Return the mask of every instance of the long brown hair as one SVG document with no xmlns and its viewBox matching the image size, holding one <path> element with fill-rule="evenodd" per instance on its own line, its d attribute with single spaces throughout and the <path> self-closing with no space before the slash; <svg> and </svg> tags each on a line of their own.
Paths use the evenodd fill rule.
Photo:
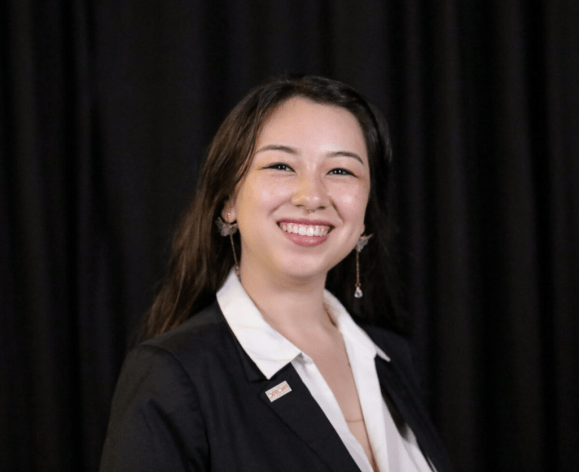
<svg viewBox="0 0 579 472">
<path fill-rule="evenodd" d="M 338 81 L 314 76 L 287 76 L 274 79 L 253 89 L 228 115 L 218 130 L 209 148 L 201 170 L 195 196 L 174 235 L 171 259 L 168 272 L 161 284 L 143 325 L 142 336 L 146 339 L 171 330 L 211 303 L 234 264 L 230 240 L 219 235 L 215 222 L 223 207 L 246 172 L 259 131 L 267 118 L 280 104 L 293 97 L 302 96 L 318 103 L 337 106 L 347 109 L 358 119 L 365 137 L 371 172 L 371 189 L 365 220 L 366 234 L 374 234 L 367 247 L 360 255 L 364 298 L 357 299 L 353 296 L 355 280 L 355 261 L 353 252 L 328 273 L 326 286 L 345 306 L 350 313 L 368 322 L 403 332 L 407 330 L 408 324 L 398 305 L 395 287 L 397 278 L 393 270 L 392 237 L 394 232 L 389 205 L 389 186 L 392 152 L 386 123 L 379 111 L 354 89 Z M 236 234 L 237 252 L 241 251 L 239 238 Z"/>
</svg>

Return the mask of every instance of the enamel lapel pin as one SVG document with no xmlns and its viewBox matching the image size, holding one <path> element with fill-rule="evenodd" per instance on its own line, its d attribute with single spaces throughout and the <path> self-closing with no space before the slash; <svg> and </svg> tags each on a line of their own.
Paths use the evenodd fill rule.
<svg viewBox="0 0 579 472">
<path fill-rule="evenodd" d="M 287 382 L 288 381 L 283 381 L 283 382 L 270 389 L 265 392 L 268 399 L 272 402 L 291 392 L 292 390 Z"/>
</svg>

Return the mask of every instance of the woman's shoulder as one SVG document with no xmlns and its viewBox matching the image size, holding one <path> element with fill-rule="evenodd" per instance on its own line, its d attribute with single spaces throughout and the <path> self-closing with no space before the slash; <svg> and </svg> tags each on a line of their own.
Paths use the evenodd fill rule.
<svg viewBox="0 0 579 472">
<path fill-rule="evenodd" d="M 408 338 L 394 331 L 374 326 L 361 324 L 360 326 L 365 330 L 375 344 L 380 347 L 389 358 L 392 365 L 401 376 L 405 377 L 412 387 L 420 396 L 424 396 L 422 377 L 419 371 L 415 348 Z"/>
<path fill-rule="evenodd" d="M 368 334 L 374 343 L 384 351 L 389 357 L 404 358 L 412 357 L 412 349 L 410 340 L 406 337 L 392 330 L 370 324 L 356 317 L 352 317 L 356 324 Z"/>
<path fill-rule="evenodd" d="M 219 346 L 227 343 L 227 330 L 216 302 L 190 318 L 178 328 L 141 343 L 129 352 L 123 364 L 111 406 L 111 416 L 100 470 L 184 470 L 182 460 L 185 455 L 204 463 L 208 455 L 204 418 L 202 410 L 208 394 L 203 387 L 210 375 L 220 369 L 227 369 L 231 356 L 220 356 Z M 186 451 L 176 454 L 170 444 L 183 444 Z"/>
<path fill-rule="evenodd" d="M 205 308 L 189 317 L 183 324 L 167 332 L 146 341 L 141 345 L 154 346 L 172 351 L 181 349 L 186 346 L 190 346 L 192 340 L 199 341 L 208 341 L 221 333 L 227 329 L 227 324 L 216 300 Z"/>
<path fill-rule="evenodd" d="M 188 370 L 195 366 L 202 368 L 208 364 L 219 362 L 226 363 L 235 350 L 234 345 L 235 341 L 216 300 L 211 305 L 193 315 L 178 327 L 144 342 L 133 348 L 127 359 L 142 357 L 142 353 L 147 353 L 146 357 L 152 361 L 161 358 L 172 359 Z"/>
<path fill-rule="evenodd" d="M 409 339 L 394 331 L 362 323 L 359 323 L 360 327 L 369 335 L 372 340 L 390 359 L 399 369 L 398 370 L 409 378 L 418 385 L 420 384 L 417 372 L 415 354 L 415 350 Z"/>
</svg>

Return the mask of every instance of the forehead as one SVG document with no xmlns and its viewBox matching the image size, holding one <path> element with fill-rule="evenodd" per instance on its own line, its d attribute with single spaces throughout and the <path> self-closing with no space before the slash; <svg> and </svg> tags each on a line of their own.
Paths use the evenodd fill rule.
<svg viewBox="0 0 579 472">
<path fill-rule="evenodd" d="M 324 144 L 328 146 L 343 146 L 355 148 L 357 152 L 367 153 L 365 138 L 362 128 L 357 118 L 348 110 L 338 106 L 318 103 L 303 97 L 293 97 L 279 105 L 264 122 L 257 136 L 256 143 L 256 148 L 265 141 L 286 140 L 296 139 L 303 144 Z"/>
</svg>

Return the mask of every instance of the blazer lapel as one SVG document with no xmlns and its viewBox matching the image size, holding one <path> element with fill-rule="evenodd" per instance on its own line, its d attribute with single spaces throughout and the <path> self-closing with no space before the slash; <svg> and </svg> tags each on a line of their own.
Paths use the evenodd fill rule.
<svg viewBox="0 0 579 472">
<path fill-rule="evenodd" d="M 276 413 L 287 426 L 308 445 L 333 472 L 359 472 L 359 469 L 329 421 L 291 364 L 289 364 L 268 381 L 264 382 L 261 395 L 262 400 Z M 291 388 L 290 392 L 283 395 L 276 395 L 271 401 L 265 393 L 285 382 Z"/>
<path fill-rule="evenodd" d="M 382 391 L 387 393 L 407 424 L 413 432 L 423 453 L 430 460 L 437 472 L 451 471 L 450 465 L 444 453 L 444 447 L 427 414 L 421 406 L 421 402 L 417 395 L 409 386 L 402 375 L 396 369 L 395 361 L 387 362 L 377 356 L 375 362 Z"/>
<path fill-rule="evenodd" d="M 260 399 L 275 412 L 278 416 L 333 472 L 360 472 L 360 470 L 343 443 L 341 439 L 299 376 L 290 362 L 268 381 L 245 352 L 233 334 L 234 343 L 239 355 L 248 382 L 259 384 Z M 271 402 L 266 393 L 284 383 L 285 381 L 291 389 L 290 393 L 275 396 Z"/>
</svg>

